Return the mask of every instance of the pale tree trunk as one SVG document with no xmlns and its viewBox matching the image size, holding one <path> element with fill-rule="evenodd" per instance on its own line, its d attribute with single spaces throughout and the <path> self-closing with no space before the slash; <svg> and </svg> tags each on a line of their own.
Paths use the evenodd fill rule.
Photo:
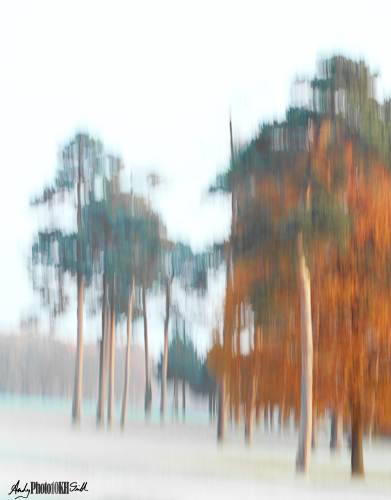
<svg viewBox="0 0 391 500">
<path fill-rule="evenodd" d="M 81 415 L 82 389 L 83 356 L 83 275 L 79 272 L 77 276 L 78 288 L 78 310 L 77 315 L 78 319 L 77 330 L 77 354 L 76 359 L 75 382 L 72 416 L 75 423 L 80 423 Z"/>
<path fill-rule="evenodd" d="M 224 374 L 221 380 L 218 385 L 218 426 L 217 424 L 218 430 L 218 441 L 222 442 L 225 440 L 226 432 L 226 378 Z"/>
<path fill-rule="evenodd" d="M 279 424 L 281 437 L 283 437 L 284 427 L 284 421 L 285 403 L 285 396 L 284 394 L 281 405 L 279 409 Z"/>
<path fill-rule="evenodd" d="M 319 350 L 319 337 L 320 315 L 320 305 L 318 297 L 319 279 L 318 270 L 316 270 L 316 280 L 315 284 L 316 288 L 316 294 L 315 311 L 313 321 L 313 347 L 314 351 L 313 358 L 313 393 L 314 407 L 312 419 L 312 450 L 317 448 L 318 420 L 317 404 L 318 398 L 318 388 L 319 372 L 318 374 L 319 366 L 318 360 L 319 356 L 318 352 Z M 316 269 L 315 266 L 315 256 L 314 259 L 314 269 Z"/>
<path fill-rule="evenodd" d="M 182 394 L 183 408 L 182 406 L 183 414 L 183 419 L 185 416 L 185 380 L 183 377 L 182 382 Z"/>
<path fill-rule="evenodd" d="M 235 409 L 235 417 L 237 428 L 239 428 L 240 424 L 241 400 L 241 363 L 240 365 L 241 359 L 241 304 L 240 301 L 238 305 L 237 320 L 238 324 L 237 324 L 236 347 L 236 375 L 237 397 L 237 405 Z"/>
<path fill-rule="evenodd" d="M 373 391 L 371 405 L 371 413 L 370 415 L 369 430 L 368 432 L 369 444 L 371 448 L 372 438 L 372 434 L 374 425 L 375 401 L 375 391 Z"/>
<path fill-rule="evenodd" d="M 313 342 L 312 333 L 311 310 L 310 276 L 302 247 L 301 234 L 299 236 L 299 246 L 298 280 L 300 295 L 301 319 L 301 345 L 302 367 L 301 390 L 301 404 L 299 442 L 296 464 L 297 471 L 303 472 L 309 475 L 310 463 L 312 424 L 312 388 L 313 366 Z"/>
<path fill-rule="evenodd" d="M 78 304 L 77 315 L 77 350 L 75 376 L 75 382 L 73 399 L 72 418 L 75 423 L 80 423 L 81 415 L 82 389 L 83 355 L 83 284 L 82 261 L 82 251 L 80 238 L 82 233 L 81 202 L 82 160 L 83 162 L 83 140 L 81 135 L 80 137 L 79 149 L 78 180 L 77 192 L 78 196 L 77 223 L 78 230 L 77 253 L 77 263 L 78 267 L 77 278 L 77 300 Z"/>
<path fill-rule="evenodd" d="M 108 410 L 107 409 L 108 416 L 108 425 L 111 427 L 113 423 L 114 399 L 114 374 L 115 352 L 115 278 L 114 275 L 112 279 L 111 304 L 111 329 L 110 344 L 109 367 L 109 387 Z"/>
<path fill-rule="evenodd" d="M 161 407 L 160 409 L 162 422 L 164 422 L 165 416 L 166 391 L 167 377 L 168 353 L 168 333 L 169 323 L 170 301 L 170 285 L 167 279 L 166 288 L 166 317 L 164 325 L 164 343 L 163 362 L 162 366 L 161 399 Z"/>
<path fill-rule="evenodd" d="M 128 404 L 128 394 L 129 380 L 130 362 L 131 340 L 131 334 L 132 314 L 134 302 L 135 284 L 135 280 L 133 275 L 132 289 L 129 298 L 128 316 L 127 323 L 127 345 L 125 367 L 125 379 L 123 401 L 121 423 L 122 428 L 125 428 L 127 408 Z"/>
<path fill-rule="evenodd" d="M 101 407 L 100 409 L 101 403 L 102 389 L 103 367 L 104 346 L 103 337 L 103 327 L 102 330 L 102 338 L 99 342 L 99 383 L 98 392 L 97 413 L 97 423 L 100 424 L 101 422 Z"/>
<path fill-rule="evenodd" d="M 100 359 L 99 382 L 99 390 L 98 399 L 97 418 L 98 424 L 104 425 L 104 408 L 106 392 L 106 374 L 106 351 L 107 341 L 106 337 L 107 333 L 107 285 L 106 276 L 104 272 L 103 279 L 103 296 L 102 319 L 102 340 L 100 346 Z"/>
<path fill-rule="evenodd" d="M 175 418 L 178 419 L 178 379 L 177 374 L 175 374 L 174 381 L 174 410 Z"/>
<path fill-rule="evenodd" d="M 256 426 L 259 430 L 260 426 L 260 406 L 258 402 L 255 407 L 255 420 Z"/>
<path fill-rule="evenodd" d="M 255 394 L 256 390 L 255 383 L 256 385 L 255 379 L 255 375 L 251 375 L 249 382 L 248 400 L 247 407 L 246 421 L 245 432 L 245 440 L 248 445 L 252 445 L 253 439 L 253 428 L 254 416 Z"/>
<path fill-rule="evenodd" d="M 332 450 L 341 451 L 343 435 L 343 414 L 341 409 L 337 408 L 333 413 L 332 417 L 331 428 L 331 432 L 330 447 Z"/>
<path fill-rule="evenodd" d="M 151 387 L 150 368 L 149 359 L 148 336 L 147 314 L 146 309 L 146 297 L 145 282 L 143 282 L 142 291 L 143 310 L 144 324 L 144 330 L 145 352 L 145 368 L 146 372 L 145 387 L 145 413 L 148 420 L 150 419 L 151 411 L 151 406 L 152 392 Z"/>
<path fill-rule="evenodd" d="M 264 431 L 265 433 L 269 433 L 270 409 L 270 405 L 269 401 L 265 407 L 265 408 L 266 418 L 264 418 Z"/>
</svg>

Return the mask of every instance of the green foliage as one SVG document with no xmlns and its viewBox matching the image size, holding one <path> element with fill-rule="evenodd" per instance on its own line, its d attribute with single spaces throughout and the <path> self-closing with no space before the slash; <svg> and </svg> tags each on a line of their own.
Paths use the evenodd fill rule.
<svg viewBox="0 0 391 500">
<path fill-rule="evenodd" d="M 181 335 L 179 331 L 178 322 L 176 322 L 175 327 L 174 336 L 169 344 L 168 351 L 167 379 L 172 379 L 176 377 L 180 379 L 184 379 L 189 382 L 190 387 L 197 392 L 201 392 L 206 379 L 203 366 L 203 361 L 199 356 L 196 348 L 193 342 L 186 333 L 184 326 Z M 158 375 L 161 379 L 163 356 L 162 354 L 158 366 Z"/>
</svg>

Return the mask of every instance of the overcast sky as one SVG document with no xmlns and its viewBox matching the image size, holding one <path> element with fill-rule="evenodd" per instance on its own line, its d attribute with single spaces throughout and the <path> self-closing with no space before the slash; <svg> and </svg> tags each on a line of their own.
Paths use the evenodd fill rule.
<svg viewBox="0 0 391 500">
<path fill-rule="evenodd" d="M 227 168 L 229 161 L 229 113 L 231 109 L 235 139 L 243 141 L 252 137 L 262 121 L 282 117 L 291 100 L 291 84 L 296 76 L 313 76 L 319 56 L 340 53 L 358 59 L 363 57 L 373 71 L 379 71 L 378 93 L 391 91 L 391 65 L 389 36 L 390 2 L 373 1 L 364 3 L 335 1 L 281 2 L 220 2 L 74 1 L 54 2 L 3 0 L 0 5 L 0 129 L 2 188 L 0 203 L 2 226 L 0 256 L 0 332 L 18 327 L 20 316 L 30 311 L 34 303 L 26 263 L 38 217 L 29 209 L 29 199 L 54 177 L 57 150 L 82 129 L 100 138 L 108 151 L 121 155 L 126 165 L 125 178 L 129 183 L 132 171 L 134 183 L 147 171 L 159 172 L 168 182 L 153 198 L 167 225 L 169 237 L 189 243 L 195 251 L 228 237 L 230 224 L 230 199 L 204 196 L 217 171 Z M 86 328 L 86 338 L 97 339 L 96 327 Z M 75 310 L 70 329 L 76 338 L 76 314 Z"/>
</svg>

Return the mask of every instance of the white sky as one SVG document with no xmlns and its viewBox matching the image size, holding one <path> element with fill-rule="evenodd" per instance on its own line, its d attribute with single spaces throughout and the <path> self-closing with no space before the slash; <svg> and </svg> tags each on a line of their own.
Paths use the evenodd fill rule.
<svg viewBox="0 0 391 500">
<path fill-rule="evenodd" d="M 196 251 L 228 236 L 230 223 L 230 201 L 226 198 L 208 198 L 203 194 L 217 173 L 229 165 L 229 113 L 231 109 L 235 139 L 240 140 L 251 138 L 263 119 L 282 118 L 291 98 L 290 85 L 297 75 L 314 75 L 317 57 L 337 52 L 356 58 L 364 57 L 372 71 L 381 71 L 377 91 L 391 90 L 391 60 L 389 56 L 389 26 L 391 3 L 378 1 L 360 3 L 347 1 L 229 2 L 165 2 L 31 1 L 3 0 L 0 5 L 0 130 L 2 175 L 0 205 L 2 224 L 0 255 L 0 332 L 18 327 L 21 314 L 31 310 L 33 299 L 26 263 L 33 235 L 37 228 L 37 216 L 29 209 L 29 199 L 54 177 L 57 149 L 82 129 L 101 139 L 107 150 L 123 156 L 128 180 L 132 169 L 137 180 L 143 171 L 161 172 L 169 182 L 154 200 L 166 223 L 170 237 L 185 240 Z M 97 339 L 97 331 L 86 328 L 88 338 Z M 74 311 L 71 330 L 76 332 L 76 315 Z"/>
</svg>

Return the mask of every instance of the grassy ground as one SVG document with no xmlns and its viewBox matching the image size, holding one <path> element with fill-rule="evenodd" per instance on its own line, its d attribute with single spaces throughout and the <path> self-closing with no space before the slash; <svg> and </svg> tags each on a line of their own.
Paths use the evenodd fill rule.
<svg viewBox="0 0 391 500">
<path fill-rule="evenodd" d="M 391 442 L 373 440 L 371 447 L 364 440 L 365 481 L 352 481 L 350 475 L 350 454 L 346 444 L 339 455 L 330 453 L 327 434 L 320 432 L 318 450 L 312 453 L 310 478 L 306 479 L 295 474 L 295 461 L 297 437 L 293 430 L 285 432 L 283 438 L 277 432 L 270 434 L 255 430 L 254 443 L 251 449 L 244 444 L 244 429 L 228 428 L 226 444 L 217 446 L 215 425 L 200 423 L 182 423 L 179 411 L 179 422 L 169 421 L 164 425 L 154 422 L 147 424 L 129 420 L 124 434 L 121 430 L 117 419 L 111 430 L 97 429 L 94 416 L 90 414 L 83 417 L 80 427 L 71 426 L 70 412 L 62 410 L 57 412 L 35 407 L 31 409 L 3 405 L 0 410 L 0 498 L 15 498 L 15 494 L 7 496 L 13 484 L 20 480 L 21 488 L 27 482 L 77 481 L 79 485 L 86 481 L 88 491 L 77 495 L 81 498 L 179 499 L 198 498 L 331 498 L 347 498 L 383 496 L 389 498 L 391 490 Z"/>
</svg>

